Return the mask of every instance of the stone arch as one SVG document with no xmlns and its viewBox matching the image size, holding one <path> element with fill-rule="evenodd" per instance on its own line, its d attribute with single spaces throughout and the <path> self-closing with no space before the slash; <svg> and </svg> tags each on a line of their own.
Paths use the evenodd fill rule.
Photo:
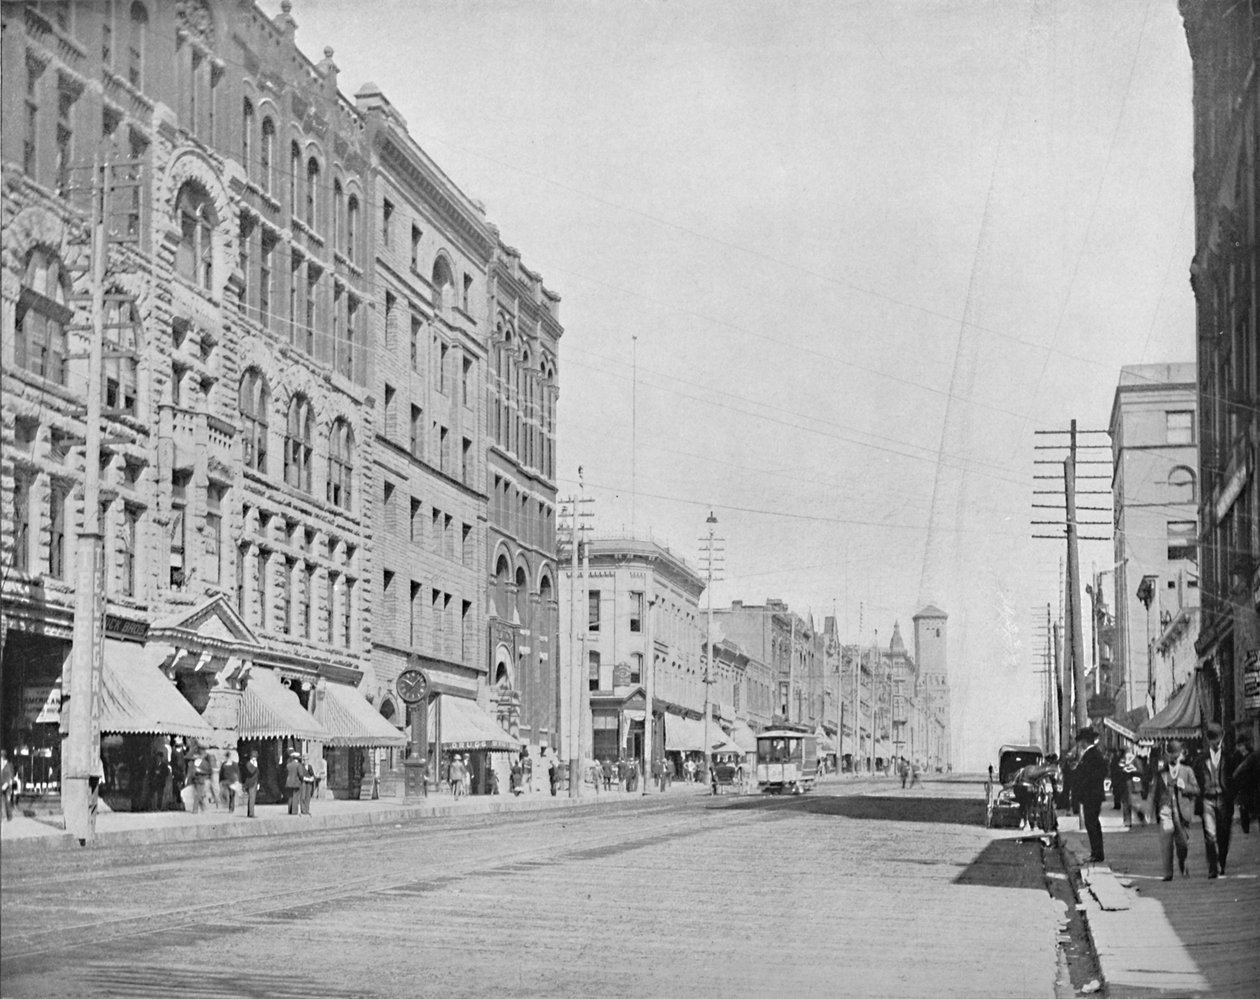
<svg viewBox="0 0 1260 999">
<path fill-rule="evenodd" d="M 511 651 L 506 643 L 501 642 L 496 645 L 493 655 L 492 678 L 492 685 L 500 690 L 516 690 L 515 677 L 515 668 Z"/>
<path fill-rule="evenodd" d="M 203 190 L 209 199 L 215 216 L 211 237 L 212 251 L 213 285 L 209 290 L 214 297 L 220 297 L 228 277 L 236 263 L 239 225 L 235 209 L 229 197 L 223 177 L 200 151 L 186 148 L 175 153 L 164 175 L 157 200 L 162 210 L 161 221 L 155 220 L 155 232 L 179 233 L 180 220 L 177 210 L 177 203 L 181 190 L 191 181 Z"/>
<path fill-rule="evenodd" d="M 20 276 L 24 271 L 27 254 L 36 247 L 43 247 L 55 253 L 65 261 L 67 254 L 67 225 L 63 220 L 44 208 L 32 206 L 22 209 L 5 228 L 5 267 Z"/>
</svg>

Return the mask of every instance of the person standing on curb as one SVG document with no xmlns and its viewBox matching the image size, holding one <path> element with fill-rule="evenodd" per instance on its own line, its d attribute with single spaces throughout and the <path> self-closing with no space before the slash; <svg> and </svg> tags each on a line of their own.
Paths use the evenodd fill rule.
<svg viewBox="0 0 1260 999">
<path fill-rule="evenodd" d="M 302 780 L 300 813 L 308 816 L 312 813 L 310 809 L 315 785 L 315 776 L 314 769 L 305 756 L 300 756 L 299 760 Z"/>
<path fill-rule="evenodd" d="M 1188 831 L 1193 815 L 1193 804 L 1199 789 L 1193 770 L 1182 762 L 1180 742 L 1169 742 L 1165 750 L 1153 749 L 1152 760 L 1155 770 L 1151 788 L 1151 808 L 1153 819 L 1159 825 L 1164 882 L 1173 880 L 1173 855 L 1175 847 L 1179 868 L 1183 876 L 1187 874 L 1186 861 L 1188 854 Z"/>
<path fill-rule="evenodd" d="M 299 754 L 295 751 L 290 751 L 286 765 L 284 785 L 288 807 L 288 815 L 298 815 L 300 812 L 302 792 L 302 771 L 299 758 Z"/>
<path fill-rule="evenodd" d="M 1206 726 L 1207 747 L 1196 757 L 1193 767 L 1201 791 L 1200 805 L 1209 880 L 1224 874 L 1230 842 L 1232 809 L 1226 809 L 1226 794 L 1230 776 L 1227 772 L 1222 743 L 1223 730 L 1219 723 L 1213 722 Z"/>
<path fill-rule="evenodd" d="M 1091 727 L 1084 727 L 1076 734 L 1079 758 L 1073 774 L 1073 784 L 1075 797 L 1082 810 L 1083 821 L 1089 840 L 1091 852 L 1088 863 L 1104 863 L 1104 848 L 1100 817 L 1101 808 L 1105 797 L 1105 782 L 1108 772 L 1108 764 L 1097 745 L 1098 733 Z"/>
<path fill-rule="evenodd" d="M 1238 761 L 1231 772 L 1231 787 L 1236 797 L 1239 812 L 1240 826 L 1244 834 L 1249 834 L 1252 818 L 1257 817 L 1260 806 L 1260 755 L 1253 746 L 1248 736 L 1241 736 L 1238 741 L 1236 753 Z"/>
<path fill-rule="evenodd" d="M 220 771 L 219 781 L 220 791 L 228 812 L 235 814 L 237 792 L 239 788 L 240 769 L 236 754 L 230 748 L 225 755 L 225 759 Z"/>
<path fill-rule="evenodd" d="M 259 784 L 259 776 L 260 770 L 257 750 L 251 750 L 249 757 L 243 766 L 243 774 L 244 780 L 243 784 L 246 801 L 248 818 L 256 818 L 256 801 Z"/>
<path fill-rule="evenodd" d="M 455 754 L 449 766 L 448 781 L 453 798 L 460 798 L 463 794 L 465 769 L 461 754 Z"/>
</svg>

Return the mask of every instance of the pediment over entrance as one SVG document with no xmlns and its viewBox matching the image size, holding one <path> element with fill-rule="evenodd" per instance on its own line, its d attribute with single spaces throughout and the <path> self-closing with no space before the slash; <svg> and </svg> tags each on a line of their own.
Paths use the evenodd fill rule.
<svg viewBox="0 0 1260 999">
<path fill-rule="evenodd" d="M 223 649 L 247 657 L 252 649 L 261 649 L 261 644 L 257 636 L 239 615 L 226 597 L 220 595 L 211 598 L 192 609 L 157 621 L 150 628 L 150 637 L 186 647 L 205 647 Z"/>
</svg>

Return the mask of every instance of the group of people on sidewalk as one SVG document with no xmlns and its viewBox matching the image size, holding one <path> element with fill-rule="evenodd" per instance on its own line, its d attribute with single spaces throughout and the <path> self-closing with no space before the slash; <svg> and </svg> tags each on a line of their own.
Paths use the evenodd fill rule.
<svg viewBox="0 0 1260 999">
<path fill-rule="evenodd" d="M 1072 801 L 1080 806 L 1090 845 L 1090 862 L 1104 862 L 1104 850 L 1100 813 L 1106 795 L 1105 780 L 1110 774 L 1115 810 L 1121 810 L 1126 824 L 1151 822 L 1158 825 L 1164 881 L 1172 881 L 1174 855 L 1182 876 L 1188 875 L 1190 830 L 1197 816 L 1201 820 L 1208 879 L 1225 876 L 1234 814 L 1238 811 L 1242 832 L 1248 834 L 1260 800 L 1260 758 L 1247 735 L 1240 736 L 1232 754 L 1226 754 L 1223 747 L 1223 728 L 1216 722 L 1205 727 L 1205 746 L 1191 758 L 1179 740 L 1171 740 L 1151 750 L 1149 763 L 1130 753 L 1108 763 L 1097 744 L 1098 738 L 1094 728 L 1084 728 L 1077 735 L 1078 756 L 1070 772 L 1069 783 Z"/>
</svg>

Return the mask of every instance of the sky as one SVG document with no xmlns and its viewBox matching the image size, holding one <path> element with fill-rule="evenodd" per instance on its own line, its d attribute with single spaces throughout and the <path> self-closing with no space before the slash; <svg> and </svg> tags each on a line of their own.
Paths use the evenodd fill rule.
<svg viewBox="0 0 1260 999">
<path fill-rule="evenodd" d="M 929 602 L 947 611 L 955 766 L 981 770 L 1002 742 L 1023 741 L 1040 713 L 1045 604 L 1060 608 L 1062 541 L 1032 539 L 1033 493 L 1061 453 L 1035 450 L 1047 430 L 1105 431 L 1121 365 L 1194 359 L 1194 309 L 1187 273 L 1193 242 L 1190 60 L 1175 0 L 740 0 L 294 0 L 298 44 L 315 61 L 330 44 L 346 95 L 373 81 L 406 119 L 414 137 L 562 299 L 557 477 L 562 497 L 577 491 L 579 466 L 598 531 L 651 535 L 695 564 L 711 510 L 727 556 L 713 601 L 781 599 L 818 622 L 834 612 L 847 640 L 887 644 L 895 621 L 910 645 L 913 615 Z M 1082 542 L 1083 572 L 1112 566 L 1111 542 Z M 1082 434 L 1082 444 L 1107 444 L 1106 434 Z"/>
</svg>

